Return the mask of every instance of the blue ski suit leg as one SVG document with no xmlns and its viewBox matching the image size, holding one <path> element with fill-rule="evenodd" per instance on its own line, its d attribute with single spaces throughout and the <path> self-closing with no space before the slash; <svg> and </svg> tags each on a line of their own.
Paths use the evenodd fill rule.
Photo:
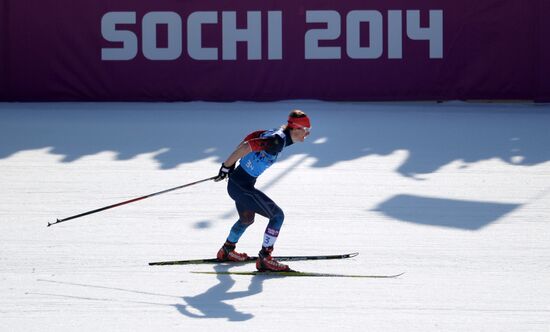
<svg viewBox="0 0 550 332">
<path fill-rule="evenodd" d="M 244 183 L 230 179 L 228 185 L 228 192 L 231 198 L 235 201 L 237 210 L 239 214 L 239 220 L 235 223 L 231 229 L 229 236 L 227 240 L 233 243 L 237 242 L 244 232 L 254 221 L 255 214 L 257 213 L 269 219 L 269 222 L 266 229 L 266 234 L 273 238 L 272 242 L 276 239 L 284 221 L 284 214 L 281 208 L 266 195 L 262 192 L 254 187 L 254 182 L 250 183 Z M 263 243 L 266 246 L 272 245 L 272 243 Z"/>
</svg>

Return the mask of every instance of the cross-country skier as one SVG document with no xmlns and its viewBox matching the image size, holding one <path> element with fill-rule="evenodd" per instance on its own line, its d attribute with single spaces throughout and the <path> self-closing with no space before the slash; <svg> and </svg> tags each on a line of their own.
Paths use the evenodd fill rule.
<svg viewBox="0 0 550 332">
<path fill-rule="evenodd" d="M 217 254 L 217 260 L 222 261 L 245 261 L 249 256 L 245 253 L 235 252 L 236 244 L 245 231 L 254 221 L 256 212 L 270 220 L 264 234 L 264 240 L 255 267 L 260 271 L 290 271 L 289 267 L 273 259 L 271 255 L 276 240 L 284 220 L 284 214 L 281 208 L 266 195 L 254 186 L 257 178 L 276 161 L 279 153 L 286 147 L 296 142 L 303 142 L 310 132 L 310 121 L 306 114 L 299 110 L 293 110 L 289 115 L 287 124 L 278 129 L 256 131 L 248 135 L 244 139 L 222 164 L 215 181 L 220 181 L 229 177 L 227 189 L 230 196 L 235 202 L 239 216 L 238 220 L 232 227 L 226 241 Z M 235 168 L 236 164 L 240 159 L 239 166 Z"/>
</svg>

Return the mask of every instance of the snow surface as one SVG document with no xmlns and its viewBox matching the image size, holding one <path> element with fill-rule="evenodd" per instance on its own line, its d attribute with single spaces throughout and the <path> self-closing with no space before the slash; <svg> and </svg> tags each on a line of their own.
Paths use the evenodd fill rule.
<svg viewBox="0 0 550 332">
<path fill-rule="evenodd" d="M 1 331 L 336 331 L 550 331 L 550 105 L 449 103 L 338 103 L 311 101 L 285 101 L 272 103 L 6 103 L 0 104 L 0 325 Z M 189 271 L 252 271 L 255 266 L 147 266 L 147 262 L 214 256 L 237 217 L 223 183 L 208 182 L 46 228 L 47 222 L 216 175 L 220 163 L 249 131 L 279 126 L 293 107 L 303 109 L 312 117 L 313 131 L 305 144 L 293 145 L 257 184 L 285 210 L 286 219 L 276 246 L 276 255 L 336 254 L 358 251 L 360 255 L 350 260 L 295 262 L 290 267 L 305 271 L 356 274 L 406 274 L 396 279 L 358 279 L 196 275 Z M 256 255 L 267 220 L 259 216 L 240 241 L 238 249 Z"/>
</svg>

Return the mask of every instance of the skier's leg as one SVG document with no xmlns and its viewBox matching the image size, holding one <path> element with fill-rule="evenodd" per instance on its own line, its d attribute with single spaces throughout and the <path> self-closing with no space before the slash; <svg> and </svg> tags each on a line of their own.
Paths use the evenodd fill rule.
<svg viewBox="0 0 550 332">
<path fill-rule="evenodd" d="M 227 241 L 233 243 L 237 243 L 242 235 L 249 226 L 254 222 L 255 212 L 248 209 L 241 204 L 237 202 L 236 206 L 239 216 L 239 218 L 232 227 L 228 236 Z"/>
</svg>

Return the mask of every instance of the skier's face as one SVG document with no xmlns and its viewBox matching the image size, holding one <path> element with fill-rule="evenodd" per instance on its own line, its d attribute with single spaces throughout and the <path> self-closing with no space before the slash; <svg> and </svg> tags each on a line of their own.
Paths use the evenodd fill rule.
<svg viewBox="0 0 550 332">
<path fill-rule="evenodd" d="M 298 128 L 293 128 L 292 133 L 292 140 L 295 142 L 300 141 L 298 142 L 303 142 L 305 139 L 310 133 L 310 128 L 305 127 L 302 127 Z"/>
</svg>

